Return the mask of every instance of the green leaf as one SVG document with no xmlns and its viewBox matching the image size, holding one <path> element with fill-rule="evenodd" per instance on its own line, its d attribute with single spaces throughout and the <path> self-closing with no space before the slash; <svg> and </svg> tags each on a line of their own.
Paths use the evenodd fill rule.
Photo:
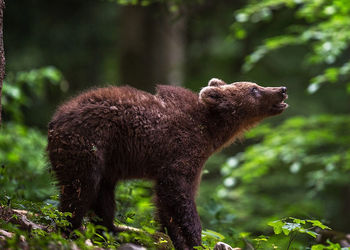
<svg viewBox="0 0 350 250">
<path fill-rule="evenodd" d="M 306 233 L 313 237 L 314 238 L 316 238 L 318 234 L 316 232 L 308 230 L 306 230 Z"/>
<path fill-rule="evenodd" d="M 291 232 L 295 231 L 299 231 L 303 229 L 302 228 L 300 224 L 299 223 L 295 223 L 285 222 L 285 224 L 282 228 L 282 232 L 283 231 L 285 235 L 287 235 Z"/>
<path fill-rule="evenodd" d="M 239 234 L 241 238 L 245 238 L 250 236 L 251 233 L 249 232 L 242 232 Z"/>
<path fill-rule="evenodd" d="M 339 70 L 338 68 L 333 67 L 331 68 L 326 69 L 325 74 L 326 77 L 328 81 L 333 83 L 337 81 L 338 80 Z"/>
<path fill-rule="evenodd" d="M 272 227 L 273 227 L 274 232 L 276 235 L 281 233 L 282 231 L 282 229 L 285 224 L 284 222 L 280 220 L 276 220 L 276 221 L 269 222 L 268 225 Z"/>
<path fill-rule="evenodd" d="M 292 219 L 294 223 L 303 224 L 305 224 L 307 222 L 304 220 L 291 217 L 289 218 Z"/>
<path fill-rule="evenodd" d="M 316 220 L 305 220 L 308 222 L 312 224 L 312 226 L 318 227 L 322 229 L 331 229 L 331 228 L 321 223 L 320 221 Z"/>
<path fill-rule="evenodd" d="M 324 250 L 325 248 L 325 246 L 321 244 L 317 244 L 319 245 L 313 245 L 311 248 L 311 250 Z"/>
<path fill-rule="evenodd" d="M 208 229 L 209 230 L 204 230 L 203 229 L 202 234 L 208 236 L 215 238 L 219 240 L 222 240 L 226 237 L 224 236 L 223 235 L 219 233 Z"/>
<path fill-rule="evenodd" d="M 262 235 L 260 236 L 259 237 L 254 239 L 254 241 L 259 241 L 257 242 L 262 241 L 267 242 L 268 240 L 268 238 Z"/>
</svg>

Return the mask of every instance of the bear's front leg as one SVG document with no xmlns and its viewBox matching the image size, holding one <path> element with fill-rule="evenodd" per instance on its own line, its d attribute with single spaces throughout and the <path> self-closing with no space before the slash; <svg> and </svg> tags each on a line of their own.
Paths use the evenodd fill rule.
<svg viewBox="0 0 350 250">
<path fill-rule="evenodd" d="M 201 230 L 202 230 L 194 199 L 194 183 L 187 183 L 190 182 L 183 177 L 181 177 L 170 175 L 170 178 L 163 178 L 156 183 L 156 188 L 158 215 L 163 228 L 165 227 L 176 249 L 180 250 L 187 249 L 193 249 L 193 247 L 201 245 Z"/>
</svg>

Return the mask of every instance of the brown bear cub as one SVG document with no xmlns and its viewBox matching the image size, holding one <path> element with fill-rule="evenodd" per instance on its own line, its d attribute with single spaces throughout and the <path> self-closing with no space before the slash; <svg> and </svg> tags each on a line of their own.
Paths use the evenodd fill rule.
<svg viewBox="0 0 350 250">
<path fill-rule="evenodd" d="M 265 118 L 282 113 L 289 106 L 283 101 L 287 98 L 286 87 L 262 87 L 250 82 L 239 82 L 228 84 L 218 79 L 213 79 L 197 94 L 181 87 L 169 86 L 157 86 L 157 93 L 153 95 L 130 87 L 111 87 L 94 89 L 81 94 L 59 107 L 49 124 L 48 139 L 48 154 L 60 188 L 60 210 L 72 212 L 72 228 L 79 228 L 84 216 L 89 209 L 102 219 L 101 223 L 112 231 L 119 231 L 113 224 L 115 209 L 115 186 L 118 181 L 137 178 L 153 180 L 155 184 L 156 204 L 160 223 L 167 231 L 177 249 L 190 249 L 201 244 L 201 223 L 196 209 L 195 198 L 197 188 L 200 182 L 202 167 L 210 155 L 233 142 L 235 138 Z"/>
</svg>

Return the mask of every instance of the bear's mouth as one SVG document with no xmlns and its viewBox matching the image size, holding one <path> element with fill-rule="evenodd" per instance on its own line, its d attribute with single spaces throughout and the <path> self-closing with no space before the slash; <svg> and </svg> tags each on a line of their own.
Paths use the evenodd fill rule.
<svg viewBox="0 0 350 250">
<path fill-rule="evenodd" d="M 273 106 L 274 109 L 284 109 L 288 107 L 288 104 L 283 101 L 281 103 L 275 104 Z"/>
<path fill-rule="evenodd" d="M 275 111 L 281 111 L 285 110 L 288 106 L 288 104 L 284 102 L 288 97 L 288 95 L 287 94 L 283 94 L 283 98 L 282 101 L 278 102 L 280 103 L 273 104 L 272 109 Z"/>
</svg>

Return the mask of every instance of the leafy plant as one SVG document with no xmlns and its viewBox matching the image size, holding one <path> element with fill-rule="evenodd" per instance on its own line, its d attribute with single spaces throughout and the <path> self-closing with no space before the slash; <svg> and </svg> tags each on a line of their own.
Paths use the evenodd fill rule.
<svg viewBox="0 0 350 250">
<path fill-rule="evenodd" d="M 289 119 L 279 126 L 273 127 L 267 125 L 261 126 L 247 134 L 248 140 L 259 140 L 260 142 L 248 147 L 245 152 L 230 158 L 222 167 L 222 173 L 225 177 L 224 184 L 217 190 L 217 195 L 223 199 L 223 205 L 228 212 L 235 215 L 235 223 L 244 227 L 240 229 L 245 231 L 258 230 L 264 230 L 264 226 L 270 219 L 291 216 L 314 218 L 323 218 L 327 221 L 331 221 L 330 226 L 345 230 L 348 223 L 347 216 L 343 217 L 336 211 L 342 211 L 343 203 L 347 198 L 337 195 L 346 191 L 349 185 L 350 171 L 350 153 L 349 149 L 350 141 L 349 134 L 343 131 L 350 131 L 350 116 L 342 116 L 320 115 L 307 118 L 303 117 L 297 117 Z M 331 203 L 324 203 L 325 199 Z"/>
<path fill-rule="evenodd" d="M 308 46 L 310 52 L 305 59 L 307 63 L 323 65 L 326 66 L 324 72 L 312 78 L 308 90 L 311 93 L 317 91 L 322 84 L 326 82 L 335 83 L 341 81 L 347 83 L 347 89 L 350 94 L 350 83 L 347 82 L 350 74 L 350 57 L 344 53 L 349 48 L 350 40 L 350 8 L 347 0 L 264 0 L 260 1 L 252 1 L 243 8 L 237 11 L 235 15 L 235 22 L 232 26 L 232 31 L 236 38 L 240 39 L 244 39 L 249 30 L 249 23 L 268 22 L 272 20 L 275 13 L 281 12 L 287 8 L 294 11 L 295 21 L 280 35 L 267 38 L 254 52 L 247 57 L 242 70 L 248 71 L 262 58 L 269 52 L 288 46 L 303 45 Z"/>
<path fill-rule="evenodd" d="M 203 230 L 202 233 L 202 246 L 198 246 L 194 248 L 197 249 L 213 249 L 213 248 L 217 242 L 222 241 L 225 239 L 225 236 L 217 232 L 210 230 Z"/>
<path fill-rule="evenodd" d="M 67 90 L 68 86 L 60 71 L 55 68 L 50 66 L 28 71 L 19 72 L 15 74 L 9 73 L 4 84 L 2 97 L 4 114 L 6 118 L 0 133 L 0 195 L 9 197 L 9 199 L 18 198 L 16 199 L 42 200 L 47 198 L 54 193 L 55 189 L 51 184 L 53 181 L 46 165 L 47 160 L 45 155 L 46 137 L 36 129 L 32 128 L 28 128 L 23 124 L 23 108 L 31 106 L 33 98 L 37 99 L 43 97 L 48 86 L 52 85 L 60 86 L 61 90 Z"/>
<path fill-rule="evenodd" d="M 7 238 L 6 241 L 0 241 L 0 247 L 6 249 L 18 249 L 29 248 L 42 249 L 60 247 L 60 249 L 71 249 L 73 244 L 71 240 L 64 238 L 60 233 L 52 232 L 49 233 L 43 230 L 37 229 L 32 230 L 29 232 L 19 229 L 14 225 L 0 219 L 0 225 L 1 229 L 5 230 L 13 233 L 13 237 Z"/>
<path fill-rule="evenodd" d="M 47 223 L 44 223 L 54 228 L 59 227 L 59 228 L 63 228 L 69 226 L 70 224 L 68 220 L 67 221 L 68 217 L 72 217 L 72 214 L 69 212 L 64 212 L 64 213 L 59 211 L 53 206 L 49 204 L 49 205 L 44 206 L 41 210 L 41 211 L 43 215 L 42 220 Z"/>
<path fill-rule="evenodd" d="M 290 237 L 288 242 L 287 249 L 290 249 L 292 243 L 295 239 L 298 234 L 307 234 L 313 237 L 314 238 L 316 238 L 317 234 L 314 230 L 316 228 L 327 229 L 331 229 L 327 226 L 323 225 L 320 221 L 316 220 L 303 220 L 295 218 L 289 217 L 289 218 L 273 221 L 268 223 L 269 226 L 273 227 L 274 233 L 277 235 L 282 233 L 287 236 L 289 235 Z"/>
<path fill-rule="evenodd" d="M 329 245 L 326 246 L 322 244 L 313 245 L 311 248 L 311 250 L 336 250 L 343 249 L 341 250 L 350 249 L 348 248 L 341 248 L 341 246 L 337 243 L 332 243 L 331 241 L 327 240 L 327 244 Z"/>
<path fill-rule="evenodd" d="M 154 206 L 151 200 L 153 194 L 152 189 L 152 183 L 145 181 L 137 180 L 122 183 L 116 187 L 116 201 L 117 209 L 116 215 L 117 223 L 120 223 L 141 228 L 145 227 L 146 231 L 148 227 L 154 228 L 159 226 L 155 220 L 153 216 L 155 211 Z"/>
<path fill-rule="evenodd" d="M 53 181 L 47 167 L 45 154 L 46 138 L 42 133 L 35 129 L 28 128 L 22 125 L 9 123 L 5 123 L 1 129 L 0 138 L 0 195 L 11 197 L 9 198 L 27 199 L 32 201 L 45 199 L 54 194 L 55 190 L 54 186 L 52 185 Z"/>
<path fill-rule="evenodd" d="M 66 91 L 68 88 L 68 83 L 64 79 L 62 74 L 59 70 L 51 66 L 35 69 L 28 71 L 17 72 L 16 74 L 10 73 L 6 78 L 3 85 L 2 96 L 2 102 L 3 108 L 5 115 L 6 121 L 11 121 L 19 123 L 23 122 L 23 115 L 22 108 L 27 107 L 31 105 L 34 99 L 41 98 L 45 95 L 45 91 L 49 85 L 59 86 L 62 91 Z"/>
</svg>

